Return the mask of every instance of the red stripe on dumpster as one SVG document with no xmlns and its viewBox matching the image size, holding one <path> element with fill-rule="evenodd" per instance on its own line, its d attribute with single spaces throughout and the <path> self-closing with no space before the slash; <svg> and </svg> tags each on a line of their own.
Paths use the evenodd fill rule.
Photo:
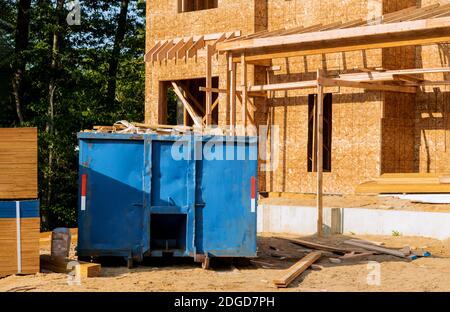
<svg viewBox="0 0 450 312">
<path fill-rule="evenodd" d="M 252 176 L 251 179 L 251 198 L 254 199 L 255 199 L 256 193 L 256 181 L 255 177 Z"/>
<path fill-rule="evenodd" d="M 81 196 L 86 196 L 86 189 L 87 175 L 85 174 L 82 175 L 81 191 Z"/>
</svg>

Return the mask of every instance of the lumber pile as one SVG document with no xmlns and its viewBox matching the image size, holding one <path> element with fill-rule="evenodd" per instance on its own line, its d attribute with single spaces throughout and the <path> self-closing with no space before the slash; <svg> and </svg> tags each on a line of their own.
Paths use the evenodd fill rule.
<svg viewBox="0 0 450 312">
<path fill-rule="evenodd" d="M 31 274 L 39 272 L 39 233 L 40 229 L 39 206 L 37 186 L 37 128 L 0 128 L 0 277 L 15 274 Z"/>
<path fill-rule="evenodd" d="M 372 181 L 366 182 L 359 185 L 356 190 L 356 193 L 385 193 L 389 194 L 404 193 L 450 193 L 450 174 L 428 173 L 392 173 L 390 174 L 384 174 Z"/>
<path fill-rule="evenodd" d="M 17 202 L 20 212 L 20 216 L 16 219 L 16 202 L 8 201 L 0 201 L 0 277 L 19 273 L 22 274 L 33 274 L 39 272 L 39 233 L 40 229 L 39 206 L 39 201 L 35 200 L 31 201 L 21 201 Z"/>
<path fill-rule="evenodd" d="M 25 199 L 35 199 L 38 197 L 37 184 L 37 128 L 0 128 L 0 199 L 4 200 Z"/>
</svg>

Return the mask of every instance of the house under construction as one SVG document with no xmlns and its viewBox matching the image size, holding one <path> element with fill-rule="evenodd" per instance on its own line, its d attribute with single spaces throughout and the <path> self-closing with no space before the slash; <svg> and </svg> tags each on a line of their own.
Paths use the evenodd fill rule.
<svg viewBox="0 0 450 312">
<path fill-rule="evenodd" d="M 268 142 L 267 153 L 278 156 L 278 166 L 274 171 L 260 172 L 259 190 L 267 192 L 321 193 L 352 194 L 360 184 L 386 173 L 450 173 L 450 98 L 449 94 L 450 74 L 450 5 L 447 1 L 425 0 L 289 0 L 149 0 L 147 4 L 146 81 L 145 119 L 147 124 L 177 124 L 202 127 L 217 125 L 224 129 L 230 126 L 245 126 L 278 125 L 279 131 L 278 153 Z M 180 107 L 172 107 L 168 98 L 169 90 L 174 90 Z"/>
</svg>

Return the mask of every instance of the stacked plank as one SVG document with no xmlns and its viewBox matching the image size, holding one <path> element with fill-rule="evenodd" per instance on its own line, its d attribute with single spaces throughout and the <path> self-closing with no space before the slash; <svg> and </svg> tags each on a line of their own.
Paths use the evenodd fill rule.
<svg viewBox="0 0 450 312">
<path fill-rule="evenodd" d="M 391 173 L 389 174 L 384 174 L 370 182 L 366 182 L 358 186 L 356 190 L 357 193 L 385 193 L 389 194 L 404 193 L 450 193 L 450 174 L 428 173 Z"/>
<path fill-rule="evenodd" d="M 39 206 L 37 191 L 37 130 L 33 128 L 2 128 L 0 132 L 0 277 L 18 273 L 23 274 L 32 274 L 39 271 L 39 233 L 40 229 Z"/>
<path fill-rule="evenodd" d="M 0 199 L 4 200 L 11 199 L 33 199 L 37 198 L 37 128 L 0 128 Z"/>
</svg>

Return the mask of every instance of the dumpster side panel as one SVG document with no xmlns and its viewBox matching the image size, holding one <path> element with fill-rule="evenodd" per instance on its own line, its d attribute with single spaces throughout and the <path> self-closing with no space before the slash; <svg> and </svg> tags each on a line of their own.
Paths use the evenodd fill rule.
<svg viewBox="0 0 450 312">
<path fill-rule="evenodd" d="M 80 140 L 80 168 L 79 225 L 80 231 L 78 237 L 78 255 L 83 256 L 124 256 L 139 255 L 143 252 L 142 245 L 144 198 L 143 188 L 144 142 L 140 140 Z M 83 187 L 83 175 L 85 175 L 85 183 L 86 203 L 84 209 L 81 204 L 81 194 Z"/>
<path fill-rule="evenodd" d="M 219 141 L 215 147 L 209 140 L 203 143 L 205 158 L 197 163 L 197 182 L 199 186 L 197 194 L 198 198 L 196 233 L 197 237 L 196 241 L 200 252 L 219 257 L 252 257 L 256 255 L 256 202 L 252 207 L 252 184 L 255 192 L 257 188 L 257 162 L 256 158 L 257 152 L 257 141 L 250 143 L 246 140 L 227 142 L 227 145 Z M 212 155 L 216 155 L 217 159 L 213 159 Z M 207 153 L 212 154 L 208 158 Z M 252 156 L 254 160 L 249 160 Z"/>
</svg>

